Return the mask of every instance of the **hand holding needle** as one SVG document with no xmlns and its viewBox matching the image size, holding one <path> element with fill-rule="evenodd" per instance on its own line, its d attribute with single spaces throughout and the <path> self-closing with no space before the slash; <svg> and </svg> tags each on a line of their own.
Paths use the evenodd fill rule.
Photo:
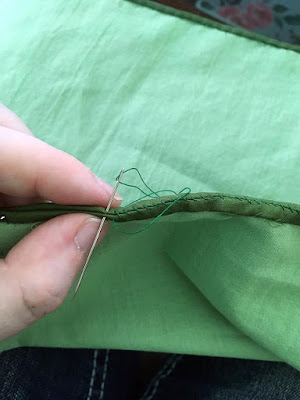
<svg viewBox="0 0 300 400">
<path fill-rule="evenodd" d="M 103 217 L 101 221 L 94 240 L 90 250 L 83 268 L 78 282 L 75 289 L 72 299 L 72 301 L 74 300 L 79 288 L 83 278 L 93 251 L 95 247 L 100 234 L 104 224 L 106 217 Z M 113 200 L 116 193 L 124 171 L 123 167 L 118 177 L 112 193 L 112 195 L 109 201 L 105 211 L 109 211 L 110 208 Z"/>
</svg>

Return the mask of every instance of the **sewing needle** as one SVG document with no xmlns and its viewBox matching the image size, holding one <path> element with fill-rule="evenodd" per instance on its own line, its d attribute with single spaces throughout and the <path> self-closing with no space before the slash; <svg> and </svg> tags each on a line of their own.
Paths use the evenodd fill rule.
<svg viewBox="0 0 300 400">
<path fill-rule="evenodd" d="M 94 240 L 90 250 L 83 268 L 78 282 L 75 289 L 72 299 L 72 301 L 74 300 L 79 288 L 86 270 L 88 263 L 91 257 L 93 251 L 96 245 L 98 239 L 103 227 L 104 223 L 106 219 L 106 216 L 104 216 L 101 221 Z M 122 177 L 124 171 L 123 167 L 118 177 L 112 193 L 112 195 L 105 210 L 106 212 L 109 211 L 111 205 Z"/>
</svg>

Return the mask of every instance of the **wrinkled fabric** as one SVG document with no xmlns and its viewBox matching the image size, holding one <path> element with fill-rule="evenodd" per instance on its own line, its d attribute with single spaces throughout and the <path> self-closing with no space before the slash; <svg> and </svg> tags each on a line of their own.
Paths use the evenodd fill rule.
<svg viewBox="0 0 300 400">
<path fill-rule="evenodd" d="M 113 182 L 121 167 L 138 167 L 144 178 L 155 191 L 168 188 L 178 192 L 187 185 L 195 192 L 227 193 L 299 204 L 300 99 L 300 60 L 299 53 L 228 32 L 121 0 L 75 1 L 71 4 L 30 2 L 25 8 L 20 0 L 6 1 L 0 15 L 0 65 L 2 101 L 19 115 L 39 138 L 77 157 L 105 180 Z M 300 369 L 299 344 L 300 228 L 296 225 L 275 222 L 256 217 L 208 213 L 176 213 L 164 217 L 140 234 L 126 235 L 112 229 L 93 255 L 84 282 L 74 304 L 67 300 L 59 310 L 0 344 L 0 350 L 21 346 L 73 347 L 143 350 L 285 361 Z M 1 245 L 10 246 L 32 227 L 32 222 L 10 227 L 11 237 L 1 237 Z M 121 223 L 125 231 L 138 230 L 150 221 L 142 220 Z M 140 196 L 130 188 L 122 188 L 121 192 L 127 203 Z"/>
<path fill-rule="evenodd" d="M 1 343 L 2 348 L 15 347 L 20 345 L 62 347 L 100 347 L 161 351 L 208 355 L 275 360 L 284 360 L 297 367 L 299 358 L 299 327 L 300 253 L 300 225 L 282 224 L 260 218 L 225 215 L 217 212 L 187 213 L 182 212 L 165 216 L 140 234 L 130 235 L 122 233 L 112 227 L 94 254 L 75 302 L 68 298 L 59 310 L 33 325 L 18 335 Z M 134 232 L 144 227 L 148 220 L 137 220 L 117 224 L 126 232 Z M 31 230 L 31 225 L 23 224 Z"/>
</svg>

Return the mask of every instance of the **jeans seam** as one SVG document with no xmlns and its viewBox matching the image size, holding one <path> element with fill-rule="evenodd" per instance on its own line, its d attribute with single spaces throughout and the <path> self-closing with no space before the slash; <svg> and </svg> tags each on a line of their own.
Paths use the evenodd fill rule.
<svg viewBox="0 0 300 400">
<path fill-rule="evenodd" d="M 103 372 L 102 378 L 100 391 L 99 400 L 103 400 L 104 396 L 105 383 L 107 375 L 108 367 L 109 358 L 110 354 L 110 350 L 108 349 L 107 348 L 105 355 L 105 359 L 104 363 Z"/>
<path fill-rule="evenodd" d="M 169 376 L 172 372 L 176 366 L 178 362 L 182 359 L 183 355 L 174 355 L 171 359 L 170 357 L 159 371 L 154 380 L 151 382 L 146 391 L 142 397 L 141 400 L 151 400 L 153 399 L 162 380 Z M 151 389 L 152 387 L 152 391 L 150 394 Z"/>
<path fill-rule="evenodd" d="M 90 382 L 88 395 L 87 400 L 90 400 L 91 398 L 94 385 L 96 369 L 97 367 L 97 362 L 98 350 L 94 350 L 93 357 L 93 363 L 91 377 Z"/>
</svg>

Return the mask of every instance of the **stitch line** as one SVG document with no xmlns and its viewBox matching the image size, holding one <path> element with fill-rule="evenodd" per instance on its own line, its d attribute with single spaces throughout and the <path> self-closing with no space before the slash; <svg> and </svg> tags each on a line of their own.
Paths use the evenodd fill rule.
<svg viewBox="0 0 300 400">
<path fill-rule="evenodd" d="M 169 356 L 160 369 L 151 380 L 151 381 L 141 399 L 141 400 L 145 400 L 145 396 L 149 397 L 149 393 L 152 387 L 155 383 L 163 374 L 167 368 L 171 365 L 173 360 L 174 360 L 174 354 L 173 354 Z"/>
<path fill-rule="evenodd" d="M 122 218 L 118 211 L 115 211 L 115 212 L 120 219 Z"/>
<path fill-rule="evenodd" d="M 191 195 L 187 193 L 187 194 L 177 201 L 178 204 L 183 202 L 183 198 L 187 204 L 192 201 L 200 202 L 204 200 L 207 201 L 217 201 L 221 203 L 227 199 L 234 201 L 239 198 L 239 201 L 247 201 L 248 205 L 252 207 L 254 202 L 255 203 L 260 206 L 264 204 L 269 207 L 280 207 L 283 212 L 289 211 L 290 213 L 300 215 L 300 209 L 291 207 L 291 205 L 274 202 L 270 202 L 263 200 L 258 200 L 254 198 L 250 199 L 246 197 L 221 194 L 207 194 L 209 198 L 205 197 L 202 193 L 196 193 Z M 150 210 L 156 207 L 160 207 L 162 210 L 162 203 L 158 204 L 157 203 L 148 205 L 142 204 L 139 206 L 134 206 L 134 209 L 125 207 L 118 210 L 112 210 L 108 213 L 103 213 L 108 217 L 118 216 L 119 220 L 126 214 L 130 215 L 134 212 L 142 213 L 145 209 Z M 23 209 L 19 206 L 20 207 L 12 207 L 6 210 L 2 209 L 0 211 L 2 218 L 1 222 L 12 223 L 10 220 L 10 214 L 12 211 L 12 216 L 18 224 L 17 214 L 20 208 L 21 208 L 20 223 L 22 223 L 22 213 L 24 216 L 26 212 L 31 210 Z M 33 208 L 45 213 L 49 212 L 49 219 L 52 216 L 56 216 L 55 213 L 63 210 L 61 208 L 48 210 L 47 207 L 44 208 L 39 205 Z M 166 199 L 163 204 L 170 204 L 174 202 L 174 199 Z M 243 213 L 237 213 L 234 209 L 227 212 L 238 215 L 243 215 Z M 270 219 L 274 219 L 266 214 L 265 218 Z M 33 222 L 37 221 L 32 218 L 32 220 L 27 220 L 27 222 Z M 276 219 L 280 218 L 284 219 L 284 216 L 276 216 Z M 288 221 L 286 223 L 292 223 L 294 222 Z M 210 211 L 209 207 L 206 211 Z M 147 218 L 147 213 L 144 217 Z M 216 208 L 214 211 L 218 211 Z"/>
<path fill-rule="evenodd" d="M 272 205 L 276 207 L 280 205 L 283 210 L 288 210 L 292 212 L 296 212 L 299 216 L 300 214 L 300 210 L 294 209 L 290 206 L 285 206 L 281 204 L 275 202 L 271 203 L 261 200 L 261 204 L 262 203 L 268 206 Z M 221 200 L 229 199 L 233 200 L 236 199 L 240 201 L 246 201 L 249 203 L 247 204 L 252 204 L 250 200 L 249 199 L 245 197 L 226 195 L 222 195 Z M 201 195 L 197 198 L 198 197 L 190 199 L 192 200 L 199 201 L 204 200 L 208 201 L 209 199 L 202 195 Z M 150 209 L 156 207 L 161 207 L 161 204 L 154 204 L 146 206 Z M 133 206 L 133 210 L 140 213 L 143 211 L 142 208 L 134 207 Z M 219 195 L 208 195 L 212 198 L 210 199 L 216 200 L 221 195 L 217 194 Z M 122 210 L 121 212 L 119 211 L 120 214 L 125 213 L 129 213 L 129 210 Z M 173 202 L 175 200 L 168 200 L 163 204 L 169 203 L 169 204 Z M 260 204 L 256 199 L 253 199 L 259 206 Z M 189 198 L 184 200 L 189 201 Z M 116 213 L 115 209 L 113 213 Z M 184 199 L 180 199 L 179 202 L 182 200 Z M 144 204 L 143 207 L 145 208 Z"/>
<path fill-rule="evenodd" d="M 103 370 L 103 374 L 102 378 L 101 387 L 100 391 L 99 400 L 103 400 L 104 394 L 105 383 L 107 375 L 108 363 L 109 359 L 110 351 L 108 348 L 106 351 L 104 366 Z"/>
<path fill-rule="evenodd" d="M 93 358 L 93 362 L 92 371 L 90 382 L 88 395 L 87 400 L 90 400 L 91 398 L 93 388 L 94 384 L 95 376 L 96 371 L 97 363 L 98 350 L 94 350 Z"/>
<path fill-rule="evenodd" d="M 146 393 L 147 397 L 146 396 L 145 400 L 152 400 L 156 393 L 160 383 L 164 379 L 170 375 L 174 369 L 178 362 L 178 361 L 182 359 L 183 355 L 175 355 L 173 362 L 169 362 L 171 363 L 169 365 L 168 361 L 160 371 L 156 379 L 153 383 L 153 388 L 151 394 Z"/>
</svg>

